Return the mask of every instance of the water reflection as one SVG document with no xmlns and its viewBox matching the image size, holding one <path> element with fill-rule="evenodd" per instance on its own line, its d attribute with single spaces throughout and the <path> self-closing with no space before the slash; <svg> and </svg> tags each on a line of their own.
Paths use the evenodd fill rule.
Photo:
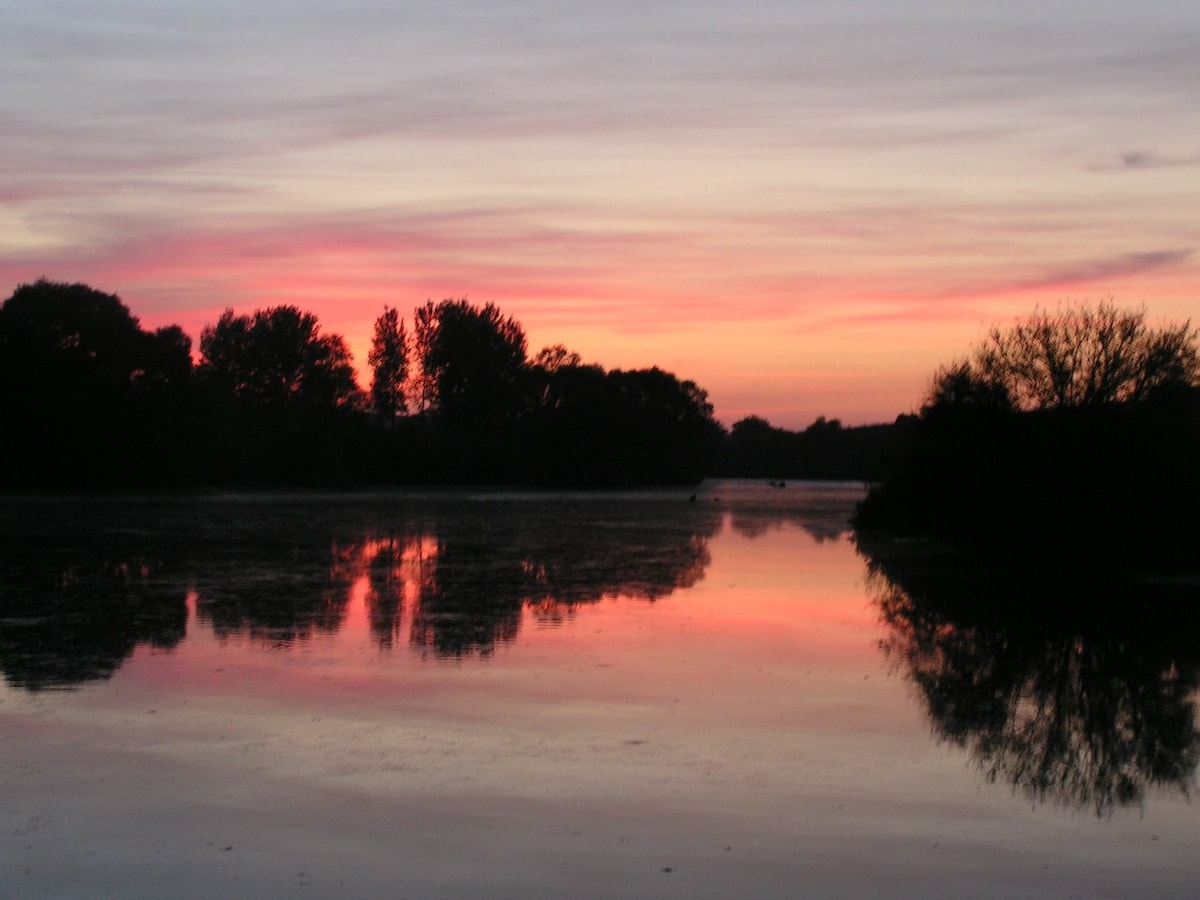
<svg viewBox="0 0 1200 900">
<path fill-rule="evenodd" d="M 343 628 L 355 592 L 361 590 L 372 639 L 383 650 L 402 644 L 439 656 L 487 655 L 517 636 L 526 607 L 544 622 L 562 621 L 581 605 L 612 597 L 654 600 L 700 581 L 709 563 L 708 541 L 720 529 L 726 506 L 688 502 L 688 496 L 584 497 L 532 495 L 471 497 L 399 495 L 375 498 L 250 497 L 183 500 L 9 501 L 0 506 L 0 535 L 7 549 L 0 571 L 0 668 L 11 685 L 37 690 L 110 677 L 139 644 L 171 648 L 186 636 L 189 602 L 194 604 L 195 620 L 222 639 L 243 638 L 267 647 L 287 647 Z"/>
<path fill-rule="evenodd" d="M 561 621 L 578 606 L 614 596 L 653 600 L 698 582 L 709 564 L 708 540 L 720 529 L 718 509 L 697 510 L 681 503 L 623 505 L 595 500 L 583 504 L 546 500 L 512 506 L 501 501 L 476 504 L 408 532 L 393 532 L 365 543 L 362 557 L 369 585 L 368 602 L 372 631 L 378 643 L 388 647 L 397 640 L 406 608 L 410 617 L 409 640 L 412 645 L 439 655 L 489 654 L 499 644 L 516 638 L 524 609 L 531 608 L 541 621 Z"/>
<path fill-rule="evenodd" d="M 159 648 L 174 647 L 186 636 L 187 610 L 183 591 L 155 582 L 141 566 L 109 560 L 78 560 L 64 568 L 47 567 L 24 560 L 20 566 L 22 579 L 16 584 L 6 578 L 0 605 L 0 667 L 9 683 L 34 690 L 59 688 L 85 681 L 109 677 L 140 643 Z"/>
<path fill-rule="evenodd" d="M 1188 794 L 1194 781 L 1200 751 L 1194 705 L 1200 673 L 1200 651 L 1194 641 L 1200 586 L 1184 583 L 1136 581 L 1095 573 L 1022 565 L 1016 561 L 976 561 L 870 547 L 867 551 L 873 596 L 890 631 L 883 648 L 891 661 L 911 678 L 940 738 L 966 749 L 989 781 L 1006 781 L 1028 798 L 1109 814 L 1117 807 L 1138 804 L 1151 785 Z"/>
<path fill-rule="evenodd" d="M 244 634 L 261 643 L 285 646 L 323 633 L 332 634 L 339 630 L 345 621 L 351 588 L 359 573 L 362 551 L 358 543 L 341 543 L 319 530 L 311 534 L 288 534 L 289 541 L 258 542 L 232 547 L 215 559 L 198 558 L 189 568 L 193 573 L 197 621 L 210 625 L 214 633 L 222 637 Z"/>
<path fill-rule="evenodd" d="M 727 502 L 731 510 L 731 528 L 742 537 L 755 539 L 786 525 L 793 525 L 805 531 L 818 543 L 837 540 L 850 531 L 850 515 L 852 508 L 847 499 L 858 494 L 861 489 L 858 485 L 844 482 L 802 482 L 790 484 L 783 482 L 770 482 L 765 485 L 757 482 L 724 482 L 708 494 L 700 494 L 698 498 Z"/>
<path fill-rule="evenodd" d="M 0 535 L 5 551 L 0 557 L 0 666 L 8 683 L 33 690 L 53 689 L 110 676 L 139 644 L 169 649 L 184 639 L 187 625 L 186 591 L 176 582 L 158 577 L 161 564 L 153 549 L 128 528 L 83 534 L 92 522 L 70 503 L 7 504 L 0 515 Z M 34 509 L 46 510 L 50 515 L 35 514 Z"/>
</svg>

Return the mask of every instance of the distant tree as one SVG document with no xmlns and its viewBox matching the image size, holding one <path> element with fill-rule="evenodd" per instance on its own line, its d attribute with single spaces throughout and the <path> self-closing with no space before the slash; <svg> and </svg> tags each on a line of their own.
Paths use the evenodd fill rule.
<svg viewBox="0 0 1200 900">
<path fill-rule="evenodd" d="M 829 419 L 822 415 L 813 421 L 804 432 L 807 434 L 828 434 L 837 435 L 844 429 L 841 422 L 838 418 Z"/>
<path fill-rule="evenodd" d="M 1152 328 L 1146 323 L 1145 310 L 1121 310 L 1108 302 L 1095 307 L 1067 304 L 1052 312 L 1041 310 L 1009 328 L 994 327 L 966 359 L 938 371 L 926 401 L 926 407 L 959 403 L 1024 410 L 1081 407 L 1141 400 L 1170 389 L 1194 386 L 1200 381 L 1200 358 L 1197 351 L 1198 331 L 1187 322 Z"/>
<path fill-rule="evenodd" d="M 736 477 L 754 477 L 766 479 L 867 480 L 873 477 L 892 437 L 892 425 L 876 425 L 844 427 L 839 420 L 820 416 L 801 433 L 775 427 L 761 416 L 747 416 L 734 424 L 726 441 L 718 474 Z"/>
<path fill-rule="evenodd" d="M 405 390 L 409 366 L 409 340 L 405 325 L 395 308 L 385 307 L 384 313 L 376 320 L 368 361 L 373 371 L 371 390 L 372 402 L 376 411 L 382 415 L 390 417 L 407 410 Z"/>
<path fill-rule="evenodd" d="M 436 395 L 436 407 L 440 417 L 457 425 L 485 426 L 512 417 L 520 408 L 522 386 L 526 369 L 526 337 L 519 323 L 490 303 L 480 307 L 461 299 L 443 301 L 433 308 L 427 341 L 421 361 L 423 374 L 431 379 Z"/>
<path fill-rule="evenodd" d="M 794 454 L 795 435 L 773 426 L 763 417 L 751 414 L 734 423 L 724 444 L 721 470 L 717 474 L 735 477 L 756 477 L 773 479 L 793 475 L 788 466 Z"/>
<path fill-rule="evenodd" d="M 248 315 L 235 315 L 232 310 L 226 310 L 215 325 L 203 329 L 200 344 L 201 355 L 200 374 L 213 390 L 251 406 L 332 411 L 352 408 L 360 402 L 361 394 L 355 382 L 351 356 L 343 338 L 337 335 L 321 335 L 317 317 L 291 305 L 260 309 Z"/>
<path fill-rule="evenodd" d="M 568 367 L 578 367 L 583 365 L 581 356 L 577 352 L 569 351 L 562 343 L 542 348 L 534 358 L 533 365 L 549 373 L 553 373 Z"/>
<path fill-rule="evenodd" d="M 759 415 L 750 415 L 734 423 L 731 430 L 731 436 L 751 440 L 763 435 L 769 435 L 781 430 L 771 425 L 769 421 Z"/>
</svg>

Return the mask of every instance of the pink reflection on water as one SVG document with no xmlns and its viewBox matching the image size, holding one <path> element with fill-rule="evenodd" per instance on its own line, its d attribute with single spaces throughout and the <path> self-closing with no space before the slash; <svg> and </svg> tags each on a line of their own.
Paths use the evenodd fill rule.
<svg viewBox="0 0 1200 900">
<path fill-rule="evenodd" d="M 615 594 L 590 602 L 562 602 L 549 595 L 531 596 L 501 627 L 501 638 L 487 654 L 442 657 L 430 652 L 432 621 L 421 602 L 431 589 L 440 545 L 434 536 L 376 537 L 333 551 L 338 581 L 349 586 L 337 606 L 336 628 L 301 629 L 294 641 L 278 641 L 254 628 L 217 634 L 198 613 L 196 591 L 188 593 L 188 640 L 168 653 L 139 649 L 117 677 L 191 695 L 268 698 L 286 708 L 322 707 L 330 702 L 372 717 L 416 709 L 497 721 L 541 721 L 555 709 L 573 718 L 581 709 L 622 710 L 640 720 L 657 710 L 696 727 L 855 727 L 870 698 L 870 680 L 881 674 L 878 621 L 864 596 L 859 562 L 847 538 L 818 540 L 794 524 L 775 527 L 748 539 L 726 519 L 710 543 L 711 563 L 694 584 L 658 598 Z"/>
<path fill-rule="evenodd" d="M 269 594 L 317 618 L 273 631 L 251 616 L 253 591 L 220 607 L 218 594 L 238 590 L 200 572 L 187 597 L 187 635 L 170 650 L 139 647 L 111 679 L 51 697 L 0 687 L 0 718 L 14 739 L 0 742 L 12 830 L 22 868 L 43 873 L 37 887 L 55 884 L 64 862 L 92 885 L 101 876 L 138 885 L 191 884 L 198 896 L 251 886 L 256 896 L 288 895 L 301 872 L 329 895 L 488 896 L 490 887 L 518 896 L 615 895 L 701 897 L 791 897 L 815 884 L 818 893 L 886 896 L 969 895 L 983 884 L 995 895 L 1056 896 L 1066 892 L 1175 896 L 1194 881 L 1195 811 L 1180 801 L 1111 823 L 1034 809 L 999 784 L 982 785 L 960 751 L 937 743 L 904 677 L 890 677 L 878 648 L 885 629 L 868 597 L 863 565 L 846 536 L 823 523 L 741 511 L 716 517 L 702 549 L 663 577 L 594 578 L 568 602 L 554 590 L 556 572 L 522 542 L 502 570 L 518 582 L 500 608 L 517 613 L 509 639 L 442 655 L 421 636 L 463 608 L 437 605 L 438 575 L 453 579 L 451 541 L 431 527 L 393 538 L 384 533 L 339 534 L 290 595 L 291 583 L 259 570 Z M 609 589 L 613 584 L 649 585 L 655 592 Z M 160 879 L 138 880 L 158 865 Z"/>
</svg>

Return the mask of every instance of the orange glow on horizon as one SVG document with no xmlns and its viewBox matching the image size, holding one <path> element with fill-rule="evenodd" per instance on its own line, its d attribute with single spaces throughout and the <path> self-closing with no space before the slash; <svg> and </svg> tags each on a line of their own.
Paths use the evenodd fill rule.
<svg viewBox="0 0 1200 900">
<path fill-rule="evenodd" d="M 681 263 L 670 241 L 658 238 L 654 252 L 640 252 L 636 270 L 605 255 L 560 266 L 552 255 L 536 264 L 515 266 L 494 253 L 430 264 L 428 241 L 394 242 L 389 238 L 300 232 L 273 234 L 257 249 L 234 238 L 170 241 L 112 262 L 49 278 L 84 281 L 119 294 L 145 327 L 180 324 L 198 346 L 200 332 L 230 306 L 238 313 L 289 303 L 318 314 L 325 333 L 342 334 L 351 349 L 362 388 L 371 383 L 366 361 L 374 321 L 386 305 L 397 308 L 411 325 L 412 310 L 428 300 L 464 297 L 476 302 L 493 302 L 525 327 L 531 356 L 543 346 L 560 343 L 607 368 L 662 367 L 705 388 L 725 425 L 755 413 L 782 427 L 804 428 L 820 415 L 851 425 L 887 422 L 916 408 L 930 376 L 939 365 L 964 354 L 988 327 L 1067 300 L 1114 298 L 1121 305 L 1146 306 L 1152 318 L 1183 320 L 1194 310 L 1195 265 L 1185 260 L 1175 267 L 1140 274 L 1128 284 L 1084 277 L 1075 283 L 1035 275 L 1004 288 L 1003 272 L 954 292 L 953 279 L 940 285 L 934 273 L 904 290 L 890 284 L 887 266 L 850 277 L 831 270 L 820 277 L 773 263 L 764 272 L 743 248 L 723 263 L 732 267 L 718 283 L 696 286 L 695 275 L 680 275 L 676 265 L 703 271 L 703 262 L 689 249 Z M 225 260 L 213 277 L 213 258 Z"/>
</svg>

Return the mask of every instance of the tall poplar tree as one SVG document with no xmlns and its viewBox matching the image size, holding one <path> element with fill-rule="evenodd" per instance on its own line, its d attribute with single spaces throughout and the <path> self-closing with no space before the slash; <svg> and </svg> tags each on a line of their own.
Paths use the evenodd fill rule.
<svg viewBox="0 0 1200 900">
<path fill-rule="evenodd" d="M 376 321 L 368 361 L 373 371 L 371 394 L 374 408 L 379 414 L 390 417 L 407 411 L 405 386 L 408 375 L 410 342 L 405 325 L 397 309 L 385 306 L 385 310 Z"/>
</svg>

